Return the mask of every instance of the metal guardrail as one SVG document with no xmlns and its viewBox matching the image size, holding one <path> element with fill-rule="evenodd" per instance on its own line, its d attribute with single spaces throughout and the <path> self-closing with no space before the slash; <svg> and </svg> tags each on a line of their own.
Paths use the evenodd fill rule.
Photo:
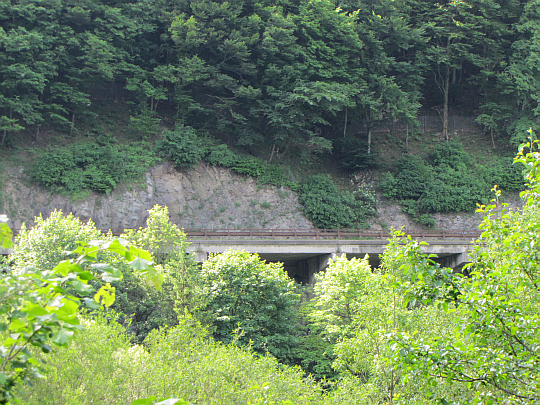
<svg viewBox="0 0 540 405">
<path fill-rule="evenodd" d="M 228 239 L 245 238 L 277 238 L 300 239 L 308 239 L 312 238 L 319 239 L 388 239 L 391 235 L 389 231 L 379 230 L 327 229 L 316 229 L 312 230 L 300 229 L 191 229 L 183 229 L 189 239 L 196 238 L 224 238 Z M 410 231 L 404 230 L 405 235 L 409 235 L 414 239 L 475 239 L 481 236 L 481 232 L 475 231 Z M 120 235 L 124 230 L 112 230 L 113 235 Z M 105 233 L 110 230 L 101 229 Z"/>
<path fill-rule="evenodd" d="M 308 239 L 312 238 L 319 239 L 387 239 L 391 236 L 389 231 L 381 230 L 332 229 L 223 229 L 183 229 L 189 239 L 196 238 L 225 238 L 230 239 L 235 238 L 276 238 L 299 239 Z M 402 230 L 406 235 L 410 235 L 414 239 L 475 239 L 481 236 L 481 232 L 477 231 L 434 231 L 430 230 L 420 231 L 414 231 Z M 100 232 L 107 233 L 111 231 L 114 236 L 119 236 L 127 229 L 119 229 L 113 230 L 102 228 Z M 20 230 L 14 230 L 16 236 Z"/>
</svg>

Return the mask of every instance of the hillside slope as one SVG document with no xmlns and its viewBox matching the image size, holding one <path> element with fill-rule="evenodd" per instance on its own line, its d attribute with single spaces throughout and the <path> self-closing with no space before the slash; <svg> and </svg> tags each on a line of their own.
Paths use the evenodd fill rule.
<svg viewBox="0 0 540 405">
<path fill-rule="evenodd" d="M 113 229 L 134 228 L 144 225 L 147 215 L 147 210 L 156 204 L 168 206 L 172 221 L 182 227 L 192 229 L 233 228 L 289 228 L 306 229 L 313 228 L 312 224 L 302 216 L 296 194 L 289 190 L 260 186 L 250 177 L 239 176 L 224 169 L 202 163 L 191 169 L 178 171 L 170 163 L 156 165 L 145 174 L 146 184 L 120 187 L 109 194 L 92 193 L 80 201 L 72 201 L 69 196 L 56 195 L 42 188 L 28 184 L 22 167 L 4 172 L 3 201 L 2 212 L 6 212 L 11 219 L 14 228 L 19 228 L 23 222 L 30 225 L 34 217 L 40 214 L 46 216 L 55 209 L 60 209 L 66 213 L 71 212 L 84 221 L 92 219 L 98 228 L 109 228 Z"/>
</svg>

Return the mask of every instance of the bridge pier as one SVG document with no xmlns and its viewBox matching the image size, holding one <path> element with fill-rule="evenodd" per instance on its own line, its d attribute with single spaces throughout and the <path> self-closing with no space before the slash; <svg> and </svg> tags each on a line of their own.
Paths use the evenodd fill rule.
<svg viewBox="0 0 540 405">
<path fill-rule="evenodd" d="M 454 254 L 446 255 L 442 255 L 435 259 L 435 261 L 444 267 L 451 268 L 458 271 L 462 271 L 461 270 L 465 264 L 469 263 L 473 260 L 468 252 L 462 252 Z"/>
</svg>

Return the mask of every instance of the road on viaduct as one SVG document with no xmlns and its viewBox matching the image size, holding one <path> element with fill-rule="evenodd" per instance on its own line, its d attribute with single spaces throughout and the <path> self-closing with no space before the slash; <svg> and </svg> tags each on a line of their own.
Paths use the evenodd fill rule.
<svg viewBox="0 0 540 405">
<path fill-rule="evenodd" d="M 225 229 L 221 230 L 199 229 L 197 230 L 184 230 L 190 243 L 188 251 L 193 252 L 199 262 L 205 261 L 209 254 L 221 253 L 229 249 L 246 251 L 259 254 L 262 259 L 272 262 L 282 262 L 286 271 L 299 282 L 311 282 L 314 273 L 325 269 L 330 258 L 344 254 L 349 258 L 363 258 L 368 253 L 370 263 L 374 268 L 379 265 L 379 257 L 384 251 L 391 235 L 388 231 L 358 230 L 340 230 L 260 229 Z M 421 248 L 426 253 L 437 254 L 437 259 L 443 266 L 459 269 L 470 260 L 469 252 L 475 239 L 480 236 L 480 232 L 461 231 L 404 231 L 405 234 L 429 244 Z M 120 235 L 124 230 L 113 230 L 113 235 Z M 10 254 L 5 249 L 0 254 Z"/>
</svg>

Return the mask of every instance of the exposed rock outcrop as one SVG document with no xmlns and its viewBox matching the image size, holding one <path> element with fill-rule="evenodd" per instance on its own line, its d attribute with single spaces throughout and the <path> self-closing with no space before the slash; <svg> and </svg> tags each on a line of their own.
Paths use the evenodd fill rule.
<svg viewBox="0 0 540 405">
<path fill-rule="evenodd" d="M 19 228 L 23 222 L 31 226 L 34 216 L 42 215 L 46 216 L 56 209 L 60 209 L 65 213 L 72 213 L 85 221 L 92 219 L 98 228 L 119 229 L 143 226 L 147 217 L 147 210 L 156 204 L 168 206 L 172 221 L 181 227 L 188 229 L 201 228 L 207 229 L 258 228 L 275 229 L 286 228 L 309 229 L 314 227 L 301 213 L 296 194 L 287 189 L 281 189 L 258 185 L 254 179 L 234 174 L 226 169 L 200 164 L 193 168 L 179 171 L 171 164 L 165 163 L 148 170 L 143 183 L 120 187 L 109 194 L 91 193 L 81 201 L 72 201 L 70 197 L 55 195 L 40 187 L 29 185 L 22 168 L 4 173 L 3 195 L 1 211 L 7 213 L 11 219 L 13 228 Z"/>
<path fill-rule="evenodd" d="M 113 229 L 136 228 L 145 224 L 148 210 L 156 204 L 168 206 L 172 221 L 184 229 L 313 229 L 312 223 L 304 217 L 296 194 L 288 189 L 258 185 L 253 178 L 235 174 L 228 170 L 202 163 L 190 169 L 178 170 L 170 163 L 163 163 L 149 170 L 141 182 L 122 186 L 108 194 L 91 193 L 83 199 L 74 202 L 70 197 L 53 194 L 47 190 L 30 184 L 21 167 L 4 172 L 0 198 L 0 213 L 5 213 L 10 217 L 13 228 L 20 228 L 23 222 L 32 226 L 34 216 L 48 216 L 54 209 L 60 209 L 65 213 L 72 213 L 85 221 L 92 219 L 98 228 Z M 420 226 L 404 213 L 399 205 L 378 195 L 378 217 L 372 219 L 372 229 L 404 228 L 411 230 L 422 230 Z M 452 214 L 435 214 L 436 228 L 451 231 L 476 231 L 483 216 L 477 213 L 456 213 Z M 518 196 L 506 199 L 512 209 L 519 208 L 522 204 Z M 373 183 L 372 179 L 362 179 L 359 183 Z"/>
</svg>

